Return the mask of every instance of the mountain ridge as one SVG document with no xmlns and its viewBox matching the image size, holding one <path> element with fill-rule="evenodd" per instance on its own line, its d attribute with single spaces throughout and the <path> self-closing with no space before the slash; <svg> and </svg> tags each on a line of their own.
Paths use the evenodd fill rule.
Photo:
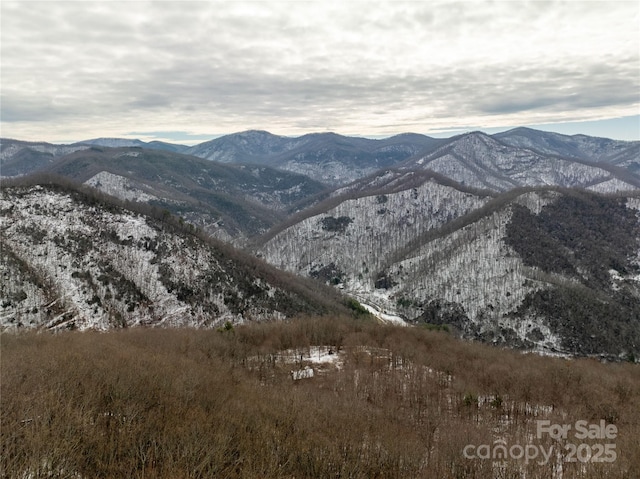
<svg viewBox="0 0 640 479">
<path fill-rule="evenodd" d="M 264 130 L 250 130 L 226 135 L 190 147 L 160 142 L 145 143 L 139 140 L 111 138 L 100 138 L 65 146 L 68 150 L 91 146 L 135 146 L 148 149 L 155 148 L 226 163 L 259 164 L 307 175 L 334 187 L 342 186 L 385 168 L 398 167 L 404 163 L 419 168 L 426 161 L 433 164 L 434 155 L 444 156 L 447 148 L 476 140 L 476 147 L 481 148 L 478 139 L 495 142 L 491 148 L 509 150 L 509 155 L 518 158 L 529 157 L 527 161 L 552 161 L 571 162 L 605 170 L 617 178 L 625 169 L 637 180 L 640 169 L 640 141 L 630 142 L 578 135 L 569 136 L 521 127 L 492 135 L 477 131 L 456 135 L 446 139 L 438 139 L 414 133 L 405 133 L 382 139 L 343 136 L 335 133 L 312 133 L 296 137 L 279 136 Z M 9 164 L 12 150 L 16 155 L 17 143 L 21 143 L 21 149 L 28 150 L 31 143 L 2 140 L 1 166 L 12 175 L 34 171 L 41 162 L 36 165 L 27 165 L 25 171 L 19 171 L 16 164 Z M 492 188 L 506 188 L 505 178 L 501 178 Z M 443 172 L 446 168 L 436 162 L 433 166 L 436 171 Z M 49 149 L 56 148 L 62 152 L 63 145 L 48 145 Z M 473 156 L 474 152 L 467 147 L 465 154 Z M 448 163 L 456 159 L 444 158 L 441 162 Z"/>
<path fill-rule="evenodd" d="M 277 136 L 264 131 L 251 130 L 221 137 L 193 147 L 187 151 L 192 155 L 223 162 L 258 163 L 309 175 L 331 185 L 345 184 L 367 174 L 373 173 L 377 169 L 388 167 L 440 142 L 440 140 L 417 134 L 399 135 L 381 140 L 344 136 L 334 133 L 312 133 L 293 138 Z M 246 140 L 251 137 L 259 137 L 253 146 Z"/>
<path fill-rule="evenodd" d="M 185 152 L 189 147 L 185 145 L 155 140 L 153 141 L 147 142 L 137 139 L 111 138 L 103 137 L 93 139 L 85 140 L 74 143 L 74 145 L 84 145 L 108 147 L 114 148 L 125 147 L 136 147 L 170 151 L 181 153 Z"/>
<path fill-rule="evenodd" d="M 306 197 L 323 191 L 325 186 L 307 177 L 266 167 L 222 164 L 174 152 L 127 147 L 120 148 L 92 147 L 91 149 L 78 151 L 60 158 L 46 168 L 43 173 L 52 173 L 83 182 L 123 199 L 146 202 L 163 207 L 217 237 L 230 241 L 242 241 L 246 238 L 267 229 L 282 219 L 287 210 Z"/>
<path fill-rule="evenodd" d="M 398 166 L 403 169 L 430 169 L 461 183 L 476 187 L 502 191 L 517 187 L 554 185 L 568 187 L 585 187 L 605 192 L 640 187 L 640 177 L 631 170 L 602 162 L 538 152 L 532 149 L 513 146 L 493 136 L 480 132 L 473 132 L 451 138 L 447 142 L 430 153 L 413 157 Z M 635 148 L 633 143 L 629 148 Z"/>
<path fill-rule="evenodd" d="M 283 274 L 253 257 L 222 243 L 195 234 L 193 229 L 157 210 L 151 215 L 132 211 L 110 198 L 76 186 L 50 184 L 42 185 L 3 187 L 0 191 L 0 210 L 3 215 L 0 264 L 4 280 L 0 290 L 3 328 L 34 327 L 48 329 L 104 329 L 142 325 L 217 327 L 226 321 L 235 322 L 282 319 L 293 314 L 324 314 L 330 311 L 340 314 L 348 310 L 340 306 L 341 299 L 330 299 L 333 293 L 319 285 Z"/>
<path fill-rule="evenodd" d="M 401 315 L 408 320 L 452 327 L 468 338 L 550 353 L 625 355 L 640 348 L 640 246 L 640 219 L 638 194 L 606 196 L 584 191 L 554 187 L 517 189 L 483 200 L 477 196 L 466 210 L 456 210 L 464 204 L 454 191 L 427 181 L 422 187 L 379 197 L 362 197 L 344 200 L 330 209 L 307 218 L 269 237 L 259 249 L 260 254 L 272 264 L 304 276 L 318 277 L 379 310 Z M 613 214 L 599 214 L 595 220 L 589 218 L 587 205 L 599 202 L 628 218 L 626 253 L 616 256 L 610 264 L 600 264 L 609 249 L 588 239 L 620 227 Z M 531 250 L 540 258 L 589 257 L 591 261 L 569 270 L 549 270 L 539 263 L 532 263 L 524 252 Z M 547 245 L 558 243 L 556 228 L 544 230 L 557 222 L 566 223 L 573 217 L 579 226 L 569 236 L 583 243 L 568 243 L 553 253 Z M 511 241 L 516 223 L 524 232 L 543 227 L 538 241 L 527 232 L 517 244 Z M 415 207 L 417 215 L 403 214 L 392 204 L 411 205 L 411 197 L 422 202 Z M 585 264 L 593 264 L 593 282 L 581 283 L 583 277 L 567 271 L 585 271 Z M 580 311 L 589 322 L 583 331 L 576 323 L 581 316 L 567 311 Z M 597 307 L 592 298 L 600 298 L 610 306 Z M 529 216 L 514 216 L 514 211 L 530 211 Z M 591 245 L 577 253 L 575 244 Z M 590 304 L 589 313 L 580 308 L 580 304 Z M 620 337 L 614 330 L 627 332 Z M 564 308 L 558 305 L 569 300 Z"/>
</svg>

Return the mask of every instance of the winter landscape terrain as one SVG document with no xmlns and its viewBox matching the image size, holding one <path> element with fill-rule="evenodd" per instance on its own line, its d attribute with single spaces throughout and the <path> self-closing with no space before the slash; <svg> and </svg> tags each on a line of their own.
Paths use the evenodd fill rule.
<svg viewBox="0 0 640 479">
<path fill-rule="evenodd" d="M 579 135 L 569 136 L 521 128 L 494 135 L 473 132 L 442 140 L 405 133 L 382 141 L 320 133 L 291 139 L 256 130 L 225 136 L 192 147 L 104 137 L 67 146 L 2 140 L 3 214 L 3 327 L 58 328 L 62 325 L 105 328 L 116 325 L 159 324 L 202 326 L 284 317 L 283 305 L 272 297 L 288 294 L 261 279 L 244 276 L 241 290 L 225 289 L 228 272 L 191 240 L 164 231 L 140 214 L 144 207 L 183 226 L 181 235 L 212 236 L 284 271 L 332 287 L 384 321 L 445 326 L 463 337 L 545 353 L 593 355 L 621 358 L 640 354 L 640 235 L 638 231 L 640 144 Z M 62 177 L 118 199 L 122 209 L 116 217 L 78 195 L 77 188 L 36 186 Z M 139 213 L 128 215 L 126 208 L 134 205 Z M 126 286 L 113 290 L 116 279 Z"/>
<path fill-rule="evenodd" d="M 520 128 L 495 135 L 473 132 L 443 140 L 409 134 L 378 140 L 319 134 L 287 139 L 262 131 L 241 132 L 191 147 L 106 137 L 64 146 L 4 139 L 0 142 L 0 316 L 3 384 L 0 477 L 233 477 L 300 477 L 575 478 L 637 478 L 640 382 L 637 360 L 640 349 L 640 144 L 577 135 L 567 136 Z M 617 429 L 607 444 L 595 432 L 579 444 L 538 433 L 541 422 Z M 536 450 L 536 458 L 516 455 L 501 461 L 481 454 L 483 446 L 494 451 Z"/>
</svg>

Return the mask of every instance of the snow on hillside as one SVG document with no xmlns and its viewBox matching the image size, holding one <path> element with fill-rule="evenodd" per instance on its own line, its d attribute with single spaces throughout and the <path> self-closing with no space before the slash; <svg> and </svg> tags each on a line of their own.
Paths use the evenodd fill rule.
<svg viewBox="0 0 640 479">
<path fill-rule="evenodd" d="M 384 291 L 360 291 L 361 296 L 374 296 L 389 309 L 397 308 L 402 304 L 402 311 L 410 318 L 418 317 L 430 301 L 460 305 L 471 322 L 462 326 L 466 333 L 478 337 L 498 337 L 505 331 L 512 331 L 519 340 L 532 342 L 540 351 L 560 351 L 561 338 L 550 330 L 543 318 L 530 317 L 520 318 L 507 315 L 518 308 L 528 293 L 548 287 L 553 282 L 566 283 L 567 279 L 556 275 L 542 274 L 539 270 L 525 266 L 520 257 L 503 241 L 511 216 L 511 209 L 503 208 L 450 234 L 424 244 L 410 256 L 391 266 L 387 272 L 392 287 Z M 527 207 L 534 213 L 538 213 L 559 195 L 554 192 L 530 192 L 517 198 L 516 202 Z"/>
<path fill-rule="evenodd" d="M 107 194 L 121 199 L 130 201 L 147 202 L 159 198 L 147 193 L 140 188 L 135 186 L 133 181 L 128 178 L 110 173 L 106 171 L 102 171 L 85 182 L 85 184 L 94 187 Z"/>
<path fill-rule="evenodd" d="M 376 172 L 378 168 L 376 166 L 368 167 L 360 167 L 356 168 L 352 165 L 347 163 L 343 160 L 325 160 L 320 164 L 293 159 L 284 163 L 280 166 L 281 169 L 308 176 L 329 185 L 338 185 L 348 183 Z"/>
<path fill-rule="evenodd" d="M 618 192 L 631 191 L 636 188 L 628 183 L 627 183 L 616 178 L 612 178 L 612 179 L 587 187 L 587 189 L 595 192 L 602 193 L 614 193 Z"/>
<path fill-rule="evenodd" d="M 371 314 L 383 323 L 393 324 L 402 326 L 406 326 L 407 324 L 403 318 L 399 316 L 388 313 L 384 311 L 380 311 L 378 308 L 362 302 L 362 306 Z"/>
<path fill-rule="evenodd" d="M 520 257 L 503 241 L 511 216 L 510 207 L 501 208 L 449 234 L 427 242 L 413 250 L 409 256 L 394 258 L 394 254 L 422 234 L 485 204 L 485 199 L 430 181 L 420 187 L 382 196 L 372 196 L 346 201 L 325 213 L 304 220 L 279 234 L 265 245 L 262 252 L 267 260 L 278 267 L 304 275 L 316 276 L 333 283 L 360 302 L 377 316 L 389 320 L 401 319 L 398 313 L 408 319 L 417 318 L 432 299 L 460 306 L 472 322 L 471 327 L 477 334 L 511 328 L 521 339 L 530 338 L 532 331 L 536 331 L 540 349 L 557 349 L 560 340 L 539 320 L 532 318 L 520 322 L 504 315 L 517 309 L 529 292 L 548 286 L 555 278 L 525 266 Z M 550 191 L 526 193 L 514 200 L 536 213 L 560 194 Z"/>
<path fill-rule="evenodd" d="M 373 290 L 378 271 L 384 267 L 394 253 L 428 230 L 441 226 L 447 222 L 483 205 L 488 200 L 430 180 L 418 187 L 390 194 L 369 196 L 347 200 L 324 213 L 308 218 L 285 230 L 272 239 L 261 249 L 261 253 L 268 262 L 280 268 L 300 274 L 314 276 L 336 283 L 348 291 Z"/>
<path fill-rule="evenodd" d="M 399 286 L 390 291 L 394 294 L 420 301 L 439 298 L 449 302 L 463 304 L 466 312 L 470 318 L 486 317 L 496 318 L 518 306 L 529 289 L 518 287 L 527 279 L 521 259 L 511 251 L 502 241 L 510 216 L 509 212 L 501 211 L 495 213 L 461 229 L 448 236 L 430 242 L 420 248 L 416 255 L 393 266 L 390 272 L 392 278 L 398 282 Z"/>
<path fill-rule="evenodd" d="M 510 209 L 501 209 L 444 237 L 428 242 L 415 251 L 413 255 L 393 265 L 389 270 L 389 278 L 397 285 L 386 292 L 389 297 L 410 299 L 416 305 L 435 299 L 461 304 L 469 318 L 475 321 L 482 319 L 484 323 L 501 319 L 503 315 L 518 307 L 528 292 L 540 287 L 542 283 L 531 279 L 539 276 L 538 272 L 524 265 L 521 258 L 503 242 L 511 215 Z M 535 213 L 539 213 L 543 206 L 553 201 L 557 194 L 553 192 L 531 192 L 519 197 L 516 202 L 525 206 Z M 413 314 L 420 312 L 418 307 Z"/>
<path fill-rule="evenodd" d="M 554 185 L 568 187 L 585 187 L 589 186 L 598 191 L 626 191 L 636 188 L 621 180 L 611 182 L 612 173 L 596 166 L 581 163 L 568 159 L 542 155 L 530 150 L 507 146 L 484 134 L 476 133 L 464 136 L 452 143 L 444 146 L 424 157 L 404 165 L 405 168 L 421 167 L 432 170 L 465 185 L 478 188 L 487 188 L 497 191 L 504 191 L 520 186 L 537 186 Z M 598 183 L 608 183 L 598 189 Z"/>
<path fill-rule="evenodd" d="M 622 154 L 637 146 L 640 142 L 621 141 L 583 135 L 574 135 L 570 136 L 556 133 L 538 131 L 527 128 L 516 128 L 516 129 L 495 135 L 500 141 L 511 146 L 530 149 L 547 154 L 586 159 L 592 161 L 605 161 L 609 162 L 618 155 Z"/>
<path fill-rule="evenodd" d="M 0 198 L 2 255 L 0 269 L 3 279 L 0 291 L 0 328 L 29 327 L 95 329 L 137 325 L 198 326 L 214 326 L 223 322 L 283 318 L 287 305 L 300 304 L 300 299 L 250 274 L 247 268 L 225 257 L 217 250 L 188 235 L 181 235 L 152 222 L 145 217 L 120 209 L 86 203 L 75 193 L 64 193 L 38 186 L 29 188 L 2 190 Z"/>
<path fill-rule="evenodd" d="M 79 142 L 79 144 L 90 145 L 113 148 L 132 147 L 140 147 L 145 146 L 145 143 L 140 140 L 136 139 L 114 138 L 98 138 L 94 139 L 86 140 Z"/>
</svg>

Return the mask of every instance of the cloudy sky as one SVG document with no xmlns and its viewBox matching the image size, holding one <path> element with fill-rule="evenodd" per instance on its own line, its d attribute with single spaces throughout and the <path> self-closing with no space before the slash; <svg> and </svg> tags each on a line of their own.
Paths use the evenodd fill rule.
<svg viewBox="0 0 640 479">
<path fill-rule="evenodd" d="M 265 129 L 277 134 L 295 136 L 309 132 L 330 131 L 352 135 L 385 136 L 408 131 L 434 135 L 476 129 L 491 131 L 525 124 L 568 133 L 579 132 L 622 139 L 640 139 L 640 2 L 444 1 L 385 2 L 273 1 L 128 2 L 50 1 L 1 1 L 1 137 L 66 142 L 98 137 L 135 137 L 193 144 L 222 134 L 251 129 Z"/>
</svg>

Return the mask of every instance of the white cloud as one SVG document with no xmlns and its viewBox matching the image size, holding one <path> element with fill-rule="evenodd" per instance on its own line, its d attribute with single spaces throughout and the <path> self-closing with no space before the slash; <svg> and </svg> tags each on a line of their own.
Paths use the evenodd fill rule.
<svg viewBox="0 0 640 479">
<path fill-rule="evenodd" d="M 2 136 L 51 140 L 123 135 L 126 131 L 183 131 L 195 134 L 229 132 L 261 127 L 284 135 L 329 129 L 345 133 L 379 134 L 474 126 L 485 127 L 617 117 L 639 113 L 640 101 L 639 3 L 635 2 L 312 2 L 2 2 Z"/>
</svg>

